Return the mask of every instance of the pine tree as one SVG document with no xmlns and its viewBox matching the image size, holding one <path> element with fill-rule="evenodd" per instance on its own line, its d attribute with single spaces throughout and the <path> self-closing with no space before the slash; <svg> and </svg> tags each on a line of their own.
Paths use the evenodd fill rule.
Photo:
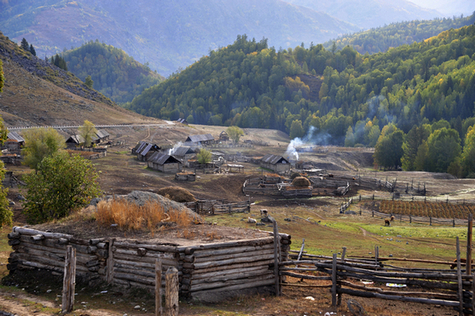
<svg viewBox="0 0 475 316">
<path fill-rule="evenodd" d="M 35 49 L 31 43 L 29 49 L 29 50 L 32 55 L 35 56 L 36 56 L 36 52 Z"/>
<path fill-rule="evenodd" d="M 29 44 L 25 38 L 23 38 L 21 42 L 21 45 L 20 46 L 26 51 L 30 51 L 29 46 Z"/>
</svg>

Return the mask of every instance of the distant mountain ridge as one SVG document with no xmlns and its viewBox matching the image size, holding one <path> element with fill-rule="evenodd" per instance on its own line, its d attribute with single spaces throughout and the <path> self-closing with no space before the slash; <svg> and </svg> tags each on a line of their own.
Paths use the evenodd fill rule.
<svg viewBox="0 0 475 316">
<path fill-rule="evenodd" d="M 435 10 L 431 9 L 426 9 L 419 6 L 408 0 L 334 0 L 330 1 L 326 0 L 283 0 L 287 2 L 314 10 L 319 10 L 339 19 L 353 24 L 364 30 L 377 27 L 396 22 L 419 20 L 426 20 L 444 16 Z"/>
<path fill-rule="evenodd" d="M 95 39 L 123 50 L 139 62 L 144 63 L 149 62 L 151 68 L 156 70 L 161 74 L 167 75 L 194 62 L 210 51 L 226 45 L 234 40 L 238 34 L 246 34 L 257 39 L 268 38 L 270 46 L 287 48 L 310 42 L 319 43 L 359 29 L 355 26 L 333 18 L 324 13 L 289 4 L 280 0 L 242 1 L 220 0 L 189 0 L 185 2 L 142 0 L 132 2 L 120 0 L 46 0 L 42 1 L 27 0 L 19 2 L 7 1 L 0 2 L 0 31 L 18 42 L 24 37 L 35 46 L 38 56 L 51 55 Z"/>
</svg>

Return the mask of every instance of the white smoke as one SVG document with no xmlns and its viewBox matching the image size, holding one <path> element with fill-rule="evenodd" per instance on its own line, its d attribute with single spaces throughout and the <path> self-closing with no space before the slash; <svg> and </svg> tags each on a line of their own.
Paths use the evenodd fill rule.
<svg viewBox="0 0 475 316">
<path fill-rule="evenodd" d="M 177 149 L 183 145 L 183 143 L 182 142 L 178 142 L 178 143 L 174 145 L 174 147 L 168 150 L 168 155 L 170 155 L 170 156 L 174 154 L 176 150 Z"/>
<path fill-rule="evenodd" d="M 317 145 L 324 146 L 328 145 L 331 137 L 327 132 L 321 131 L 314 127 L 315 126 L 310 126 L 308 131 L 306 135 L 302 138 L 297 137 L 291 140 L 288 146 L 284 155 L 290 160 L 297 161 L 299 160 L 299 156 L 298 149 L 305 146 L 312 146 Z"/>
</svg>

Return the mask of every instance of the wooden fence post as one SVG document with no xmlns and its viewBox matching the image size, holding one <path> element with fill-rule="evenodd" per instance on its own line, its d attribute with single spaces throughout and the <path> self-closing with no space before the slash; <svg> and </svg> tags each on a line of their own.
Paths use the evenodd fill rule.
<svg viewBox="0 0 475 316">
<path fill-rule="evenodd" d="M 111 284 L 113 281 L 113 274 L 114 266 L 113 249 L 115 241 L 115 239 L 111 239 L 109 242 L 108 256 L 107 261 L 106 280 L 108 284 Z"/>
<path fill-rule="evenodd" d="M 66 251 L 65 261 L 63 282 L 62 299 L 62 312 L 63 314 L 71 312 L 73 309 L 75 292 L 76 276 L 76 249 L 69 245 L 68 244 Z"/>
<path fill-rule="evenodd" d="M 332 306 L 335 307 L 336 307 L 337 301 L 337 254 L 335 253 L 333 254 L 332 271 L 332 285 L 331 289 L 332 297 Z"/>
<path fill-rule="evenodd" d="M 475 275 L 473 275 L 472 278 L 472 315 L 475 316 Z"/>
<path fill-rule="evenodd" d="M 162 275 L 162 264 L 161 259 L 156 259 L 155 264 L 155 315 L 158 316 L 162 316 L 162 281 L 161 283 Z"/>
<path fill-rule="evenodd" d="M 298 261 L 300 260 L 305 246 L 305 238 L 303 238 L 302 243 L 302 244 L 297 260 Z"/>
<path fill-rule="evenodd" d="M 276 296 L 280 296 L 281 293 L 280 288 L 279 264 L 280 261 L 278 248 L 280 247 L 279 236 L 277 224 L 276 220 L 274 220 L 273 223 L 274 243 L 274 268 L 275 282 L 275 286 Z"/>
<path fill-rule="evenodd" d="M 165 275 L 166 282 L 165 293 L 165 316 L 177 316 L 179 312 L 179 295 L 178 270 L 174 267 L 169 267 Z"/>
<path fill-rule="evenodd" d="M 379 248 L 376 244 L 375 249 L 375 263 L 376 267 L 378 265 L 379 253 Z"/>
<path fill-rule="evenodd" d="M 463 288 L 461 270 L 460 249 L 459 241 L 459 237 L 457 235 L 456 240 L 456 247 L 457 267 L 457 276 L 458 290 L 459 308 L 460 310 L 458 315 L 463 316 Z"/>
<path fill-rule="evenodd" d="M 343 250 L 341 258 L 341 260 L 344 264 L 345 258 L 347 247 L 343 246 L 342 248 Z"/>
<path fill-rule="evenodd" d="M 468 221 L 467 244 L 466 265 L 466 273 L 467 275 L 471 275 L 471 269 L 472 249 L 472 226 L 473 228 L 472 214 L 470 213 L 469 212 Z"/>
</svg>

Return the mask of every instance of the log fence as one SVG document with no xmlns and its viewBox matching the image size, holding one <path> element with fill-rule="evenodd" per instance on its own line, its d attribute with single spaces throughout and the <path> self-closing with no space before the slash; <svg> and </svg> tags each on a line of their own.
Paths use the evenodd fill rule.
<svg viewBox="0 0 475 316">
<path fill-rule="evenodd" d="M 204 244 L 198 244 L 191 246 L 181 246 L 177 244 L 165 244 L 121 238 L 80 240 L 71 235 L 41 231 L 22 227 L 14 227 L 8 238 L 14 251 L 10 255 L 7 268 L 11 271 L 29 269 L 44 269 L 56 274 L 64 274 L 65 251 L 70 247 L 76 251 L 76 278 L 81 281 L 100 283 L 105 280 L 109 284 L 128 288 L 133 287 L 144 288 L 156 293 L 157 279 L 161 280 L 160 287 L 166 286 L 166 272 L 175 269 L 179 292 L 184 297 L 207 301 L 213 293 L 224 294 L 231 296 L 240 293 L 244 294 L 259 288 L 266 288 L 272 292 L 279 293 L 280 281 L 275 282 L 279 263 L 288 260 L 288 253 L 291 242 L 290 235 L 276 232 L 276 239 L 274 233 L 262 232 L 263 237 L 253 239 Z M 157 269 L 157 259 L 160 263 Z"/>
<path fill-rule="evenodd" d="M 219 201 L 213 200 L 198 200 L 200 201 L 188 202 L 184 203 L 184 205 L 195 212 L 199 214 L 210 215 L 224 214 L 239 213 L 249 213 L 251 204 L 249 200 L 247 201 L 232 203 L 223 203 Z"/>
</svg>

